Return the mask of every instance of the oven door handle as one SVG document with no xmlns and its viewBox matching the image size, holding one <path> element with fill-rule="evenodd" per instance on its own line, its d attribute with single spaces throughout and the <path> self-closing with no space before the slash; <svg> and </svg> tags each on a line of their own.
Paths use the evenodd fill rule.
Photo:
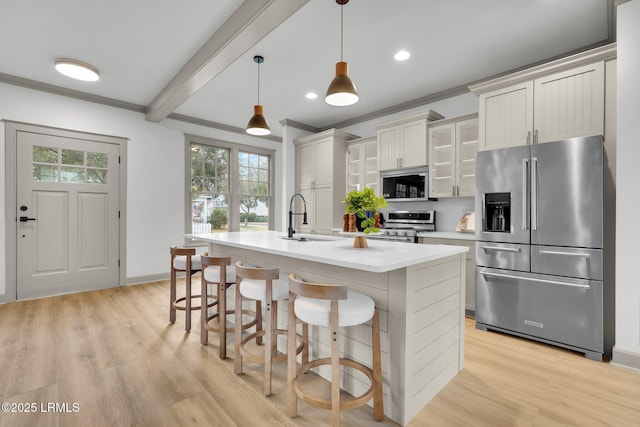
<svg viewBox="0 0 640 427">
<path fill-rule="evenodd" d="M 585 289 L 590 289 L 590 285 L 576 284 L 552 280 L 533 278 L 522 276 L 513 275 L 497 273 L 493 273 L 485 271 L 481 271 L 480 274 L 484 276 L 496 277 L 528 281 L 533 282 L 565 286 L 570 287 L 575 287 Z"/>
</svg>

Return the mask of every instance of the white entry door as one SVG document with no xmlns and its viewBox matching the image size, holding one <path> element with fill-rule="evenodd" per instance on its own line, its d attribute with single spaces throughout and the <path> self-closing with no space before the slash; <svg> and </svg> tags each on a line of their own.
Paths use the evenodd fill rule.
<svg viewBox="0 0 640 427">
<path fill-rule="evenodd" d="M 26 299 L 115 286 L 119 286 L 119 146 L 115 144 L 36 133 L 19 131 L 17 135 L 17 255 L 17 299 Z"/>
</svg>

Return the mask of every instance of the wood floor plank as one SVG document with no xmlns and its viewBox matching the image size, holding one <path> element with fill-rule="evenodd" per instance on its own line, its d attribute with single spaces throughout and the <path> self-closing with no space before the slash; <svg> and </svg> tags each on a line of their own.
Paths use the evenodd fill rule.
<svg viewBox="0 0 640 427">
<path fill-rule="evenodd" d="M 208 346 L 199 344 L 199 313 L 194 311 L 192 333 L 184 332 L 184 313 L 179 313 L 175 325 L 168 322 L 168 280 L 145 284 L 0 305 L 0 394 L 4 401 L 46 403 L 80 403 L 79 413 L 49 412 L 30 414 L 0 414 L 0 426 L 185 426 L 190 425 L 225 426 L 330 426 L 331 418 L 328 412 L 299 402 L 299 417 L 291 420 L 286 414 L 286 367 L 282 364 L 275 364 L 273 374 L 273 395 L 268 399 L 262 395 L 262 368 L 256 364 L 246 364 L 244 375 L 233 374 L 233 347 L 229 346 L 229 359 L 219 360 L 217 342 L 214 332 Z M 636 427 L 640 418 L 640 373 L 587 359 L 578 353 L 498 333 L 476 330 L 472 320 L 467 319 L 465 325 L 465 368 L 410 422 L 409 427 L 502 426 L 516 427 L 595 426 Z M 366 406 L 342 414 L 342 427 L 398 426 L 386 418 L 381 424 L 373 421 L 371 408 Z M 326 381 L 310 373 L 312 388 Z"/>
</svg>

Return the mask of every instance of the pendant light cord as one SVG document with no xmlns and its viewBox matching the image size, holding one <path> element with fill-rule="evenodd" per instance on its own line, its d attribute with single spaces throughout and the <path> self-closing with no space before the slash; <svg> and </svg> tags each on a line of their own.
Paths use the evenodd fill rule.
<svg viewBox="0 0 640 427">
<path fill-rule="evenodd" d="M 260 105 L 260 62 L 257 62 L 258 69 L 257 76 L 257 89 L 258 87 L 257 94 L 257 104 Z"/>
<path fill-rule="evenodd" d="M 341 54 L 340 59 L 342 63 L 343 61 L 343 27 L 344 29 L 343 20 L 343 14 L 344 4 L 341 4 L 341 41 L 340 46 Z"/>
</svg>

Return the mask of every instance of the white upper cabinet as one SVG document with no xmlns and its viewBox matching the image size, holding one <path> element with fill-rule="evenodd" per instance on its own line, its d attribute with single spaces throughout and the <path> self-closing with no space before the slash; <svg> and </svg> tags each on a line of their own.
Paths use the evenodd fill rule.
<svg viewBox="0 0 640 427">
<path fill-rule="evenodd" d="M 476 114 L 444 120 L 430 125 L 429 130 L 429 197 L 433 198 L 456 197 L 473 197 L 475 193 L 475 154 L 478 149 L 478 120 Z"/>
<path fill-rule="evenodd" d="M 428 165 L 427 122 L 443 118 L 443 116 L 431 109 L 409 116 L 375 125 L 377 132 L 378 156 L 378 167 L 379 171 Z"/>
<path fill-rule="evenodd" d="M 379 176 L 378 165 L 377 142 L 376 137 L 372 137 L 349 141 L 347 147 L 347 183 L 346 192 L 357 190 L 361 190 L 366 187 L 371 187 L 378 196 L 379 194 Z"/>
<path fill-rule="evenodd" d="M 604 135 L 605 99 L 605 61 L 615 57 L 615 48 L 605 46 L 525 70 L 473 86 L 470 89 L 479 96 L 479 146 L 481 150 L 538 143 L 583 136 Z"/>
<path fill-rule="evenodd" d="M 306 201 L 309 224 L 303 225 L 301 216 L 295 216 L 295 228 L 297 232 L 305 233 L 330 235 L 332 227 L 342 227 L 342 217 L 344 213 L 344 205 L 339 202 L 345 197 L 345 182 L 346 170 L 345 166 L 346 146 L 346 141 L 358 137 L 341 131 L 333 129 L 301 138 L 294 141 L 296 148 L 296 191 L 302 194 Z M 295 199 L 295 212 L 302 212 L 303 207 L 300 198 Z"/>
</svg>

